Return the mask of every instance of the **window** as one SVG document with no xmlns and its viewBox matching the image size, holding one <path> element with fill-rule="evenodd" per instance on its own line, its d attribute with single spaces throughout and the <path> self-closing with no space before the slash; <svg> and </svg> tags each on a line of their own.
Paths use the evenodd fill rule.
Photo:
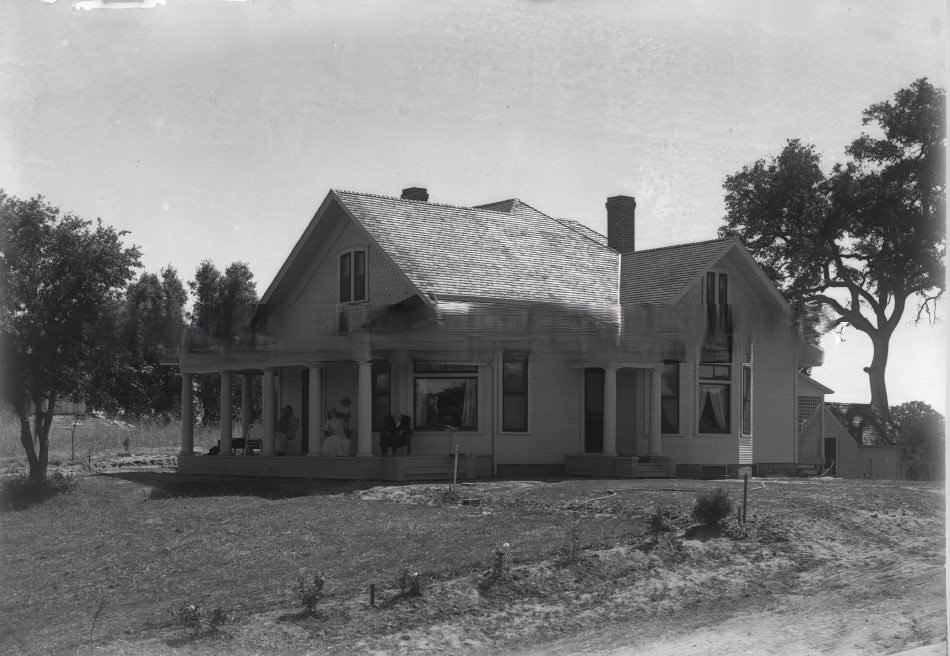
<svg viewBox="0 0 950 656">
<path fill-rule="evenodd" d="M 382 431 L 384 417 L 391 414 L 391 375 L 389 363 L 384 361 L 372 363 L 372 431 Z"/>
<path fill-rule="evenodd" d="M 668 434 L 679 432 L 679 363 L 664 363 L 661 375 L 661 433 Z"/>
<path fill-rule="evenodd" d="M 528 361 L 527 354 L 507 352 L 503 354 L 502 373 L 502 431 L 523 432 L 528 431 Z"/>
<path fill-rule="evenodd" d="M 414 406 L 415 426 L 417 430 L 444 430 L 447 426 L 466 431 L 477 431 L 477 365 L 438 364 L 432 363 L 415 363 L 414 368 Z"/>
<path fill-rule="evenodd" d="M 367 299 L 366 285 L 366 252 L 361 249 L 344 253 L 340 257 L 340 302 L 362 301 Z"/>
<path fill-rule="evenodd" d="M 752 435 L 752 369 L 751 365 L 743 365 L 742 370 L 742 435 Z"/>
<path fill-rule="evenodd" d="M 701 364 L 699 368 L 699 433 L 721 434 L 730 432 L 730 395 L 731 365 Z"/>
<path fill-rule="evenodd" d="M 705 297 L 705 301 L 707 305 L 728 305 L 728 276 L 726 273 L 706 272 Z"/>
</svg>

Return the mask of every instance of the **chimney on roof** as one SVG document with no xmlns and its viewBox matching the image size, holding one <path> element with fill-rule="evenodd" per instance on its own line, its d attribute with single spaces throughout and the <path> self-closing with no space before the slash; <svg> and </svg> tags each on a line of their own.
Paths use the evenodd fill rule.
<svg viewBox="0 0 950 656">
<path fill-rule="evenodd" d="M 410 200 L 426 202 L 428 201 L 429 196 L 426 188 L 414 187 L 410 187 L 402 190 L 401 198 L 405 200 Z"/>
<path fill-rule="evenodd" d="M 635 216 L 636 204 L 635 197 L 619 195 L 607 199 L 606 205 L 607 213 L 607 233 L 608 247 L 620 253 L 629 253 L 635 251 Z"/>
</svg>

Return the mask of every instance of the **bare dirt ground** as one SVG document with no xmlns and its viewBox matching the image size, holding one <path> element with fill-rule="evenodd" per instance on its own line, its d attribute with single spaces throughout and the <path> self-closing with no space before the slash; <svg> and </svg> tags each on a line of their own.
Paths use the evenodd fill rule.
<svg viewBox="0 0 950 656">
<path fill-rule="evenodd" d="M 118 654 L 408 654 L 662 656 L 701 654 L 886 655 L 946 641 L 945 498 L 942 484 L 828 479 L 754 479 L 749 486 L 749 522 L 717 535 L 693 535 L 689 513 L 697 494 L 722 485 L 736 502 L 743 497 L 739 481 L 641 480 L 482 481 L 450 488 L 445 484 L 346 487 L 310 492 L 295 490 L 307 481 L 293 481 L 294 493 L 229 497 L 228 487 L 209 495 L 196 489 L 177 494 L 178 477 L 117 474 L 103 477 L 62 511 L 39 508 L 27 512 L 56 519 L 63 532 L 91 521 L 75 513 L 96 512 L 95 499 L 107 500 L 112 514 L 125 513 L 121 531 L 146 530 L 198 516 L 203 524 L 161 537 L 151 553 L 130 559 L 120 578 L 155 601 L 143 625 L 138 607 L 105 606 L 98 636 L 81 644 L 70 643 L 68 623 L 43 653 Z M 244 577 L 266 592 L 262 599 L 245 598 L 238 578 L 216 593 L 229 593 L 237 606 L 218 636 L 186 637 L 181 627 L 160 618 L 173 601 L 144 586 L 140 560 L 182 568 L 182 558 L 202 559 L 201 576 L 212 582 L 222 535 L 233 542 L 252 564 Z M 344 558 L 351 564 L 329 571 L 334 587 L 313 616 L 301 613 L 290 595 L 256 563 L 270 562 L 275 539 L 293 563 L 318 550 Z M 402 597 L 392 583 L 380 585 L 376 608 L 367 605 L 364 574 L 416 561 L 422 547 L 430 564 L 422 596 Z M 482 587 L 492 544 L 503 547 L 509 555 L 503 576 Z M 670 510 L 674 526 L 657 541 L 648 520 L 658 506 Z M 374 525 L 383 518 L 401 536 L 367 545 Z M 95 467 L 100 472 L 161 466 L 133 461 Z M 25 515 L 6 522 L 31 540 Z M 195 536 L 206 536 L 194 553 L 181 551 Z M 57 617 L 69 608 L 45 609 Z M 332 521 L 336 532 L 318 533 Z M 239 502 L 243 514 L 234 517 L 232 507 Z M 380 551 L 390 541 L 392 557 Z M 186 598 L 200 598 L 196 588 Z"/>
</svg>

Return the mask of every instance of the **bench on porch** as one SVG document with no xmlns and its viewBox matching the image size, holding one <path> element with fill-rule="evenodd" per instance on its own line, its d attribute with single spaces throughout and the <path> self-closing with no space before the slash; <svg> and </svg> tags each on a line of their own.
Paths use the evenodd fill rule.
<svg viewBox="0 0 950 656">
<path fill-rule="evenodd" d="M 231 442 L 232 454 L 247 455 L 254 455 L 259 454 L 262 448 L 262 440 L 253 438 L 249 439 L 239 438 L 232 438 Z M 216 444 L 216 453 L 220 453 L 220 439 Z"/>
</svg>

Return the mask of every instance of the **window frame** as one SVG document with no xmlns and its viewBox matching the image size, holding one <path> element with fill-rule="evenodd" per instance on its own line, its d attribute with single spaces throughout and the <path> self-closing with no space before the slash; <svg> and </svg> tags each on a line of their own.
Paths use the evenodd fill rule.
<svg viewBox="0 0 950 656">
<path fill-rule="evenodd" d="M 681 372 L 680 363 L 675 361 L 665 361 L 660 372 L 661 379 L 660 384 L 660 415 L 661 435 L 677 435 L 681 433 L 681 390 L 680 386 Z M 671 426 L 666 422 L 666 414 L 664 411 L 664 401 L 672 398 L 675 402 L 675 425 Z M 671 371 L 674 375 L 674 379 L 672 385 L 672 393 L 668 394 L 665 391 L 667 387 L 665 380 Z"/>
<path fill-rule="evenodd" d="M 422 424 L 419 410 L 419 382 L 428 380 L 443 381 L 457 380 L 474 383 L 474 424 L 468 427 L 461 425 L 457 426 L 457 431 L 466 433 L 477 432 L 479 428 L 479 395 L 478 391 L 480 374 L 480 369 L 477 364 L 418 361 L 413 363 L 412 369 L 413 419 L 414 430 L 421 432 L 441 432 L 445 430 L 444 424 Z"/>
<path fill-rule="evenodd" d="M 338 262 L 339 301 L 342 304 L 366 302 L 368 298 L 368 254 L 366 248 L 351 248 L 339 253 Z"/>
<path fill-rule="evenodd" d="M 528 353 L 520 351 L 503 351 L 501 361 L 501 379 L 500 383 L 501 397 L 501 407 L 500 411 L 501 421 L 501 433 L 526 433 L 530 431 L 530 396 L 529 392 L 530 386 L 530 359 Z M 511 391 L 507 388 L 505 366 L 509 363 L 519 363 L 523 365 L 522 375 L 521 373 L 523 389 Z M 509 399 L 516 399 L 523 412 L 523 427 L 509 427 L 506 415 Z"/>
</svg>

